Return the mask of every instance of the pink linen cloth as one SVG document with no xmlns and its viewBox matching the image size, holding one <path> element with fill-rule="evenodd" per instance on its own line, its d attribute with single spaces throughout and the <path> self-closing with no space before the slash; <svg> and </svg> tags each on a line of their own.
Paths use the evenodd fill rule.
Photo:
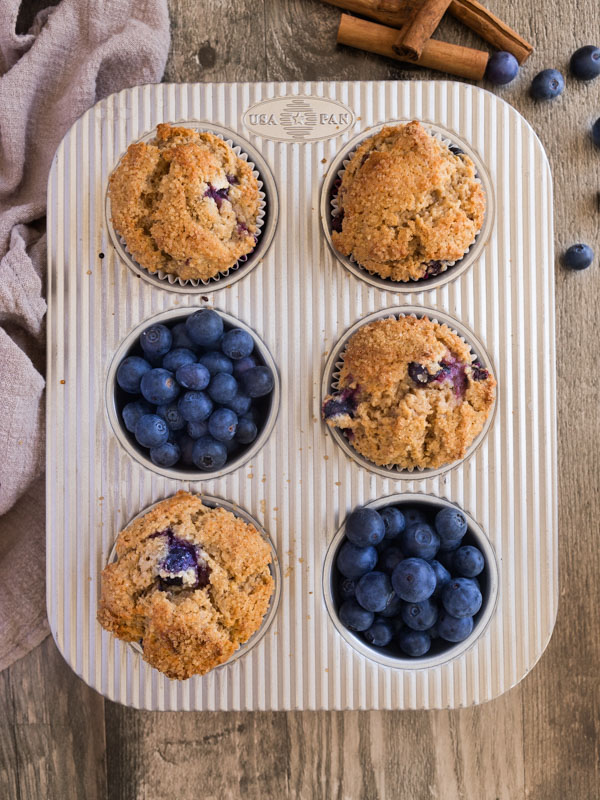
<svg viewBox="0 0 600 800">
<path fill-rule="evenodd" d="M 14 32 L 21 0 L 0 0 L 0 671 L 25 654 L 47 635 L 44 576 L 45 531 L 44 484 L 44 403 L 46 238 L 44 230 L 47 179 L 54 152 L 69 127 L 91 106 L 106 95 L 134 85 L 161 81 L 170 43 L 167 0 L 65 0 L 40 12 L 26 36 Z"/>
</svg>

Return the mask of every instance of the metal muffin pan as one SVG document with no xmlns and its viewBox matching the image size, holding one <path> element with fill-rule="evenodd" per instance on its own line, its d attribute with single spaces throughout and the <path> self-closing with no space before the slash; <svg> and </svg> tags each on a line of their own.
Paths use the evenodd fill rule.
<svg viewBox="0 0 600 800">
<path fill-rule="evenodd" d="M 345 520 L 329 545 L 323 568 L 323 588 L 325 603 L 332 623 L 345 642 L 364 656 L 384 666 L 396 669 L 430 669 L 441 665 L 461 655 L 474 645 L 484 634 L 496 608 L 498 595 L 498 567 L 495 553 L 485 533 L 479 525 L 464 509 L 460 509 L 467 519 L 468 529 L 465 538 L 480 549 L 484 556 L 486 566 L 483 573 L 482 590 L 483 599 L 482 607 L 476 616 L 474 627 L 470 635 L 463 641 L 453 645 L 449 643 L 439 652 L 433 644 L 434 652 L 418 658 L 391 654 L 384 649 L 369 646 L 361 636 L 350 631 L 339 621 L 334 581 L 336 555 L 345 537 Z M 379 509 L 391 505 L 405 505 L 424 506 L 431 508 L 451 507 L 456 508 L 455 504 L 443 498 L 417 493 L 402 493 L 376 499 L 364 505 L 368 508 Z"/>
<path fill-rule="evenodd" d="M 270 398 L 264 398 L 268 404 L 266 415 L 256 439 L 240 452 L 236 457 L 229 459 L 221 469 L 208 472 L 192 468 L 176 467 L 167 468 L 155 465 L 147 454 L 148 451 L 138 445 L 124 427 L 116 401 L 116 373 L 119 365 L 138 340 L 140 335 L 145 328 L 154 323 L 177 323 L 183 320 L 203 306 L 196 306 L 184 309 L 171 309 L 144 320 L 127 334 L 112 358 L 107 374 L 105 391 L 107 412 L 114 435 L 128 454 L 144 467 L 158 474 L 174 480 L 205 481 L 219 478 L 238 469 L 254 457 L 263 446 L 273 431 L 279 410 L 281 387 L 279 372 L 268 348 L 255 331 L 239 319 L 216 308 L 227 327 L 240 327 L 251 335 L 255 344 L 255 352 L 263 363 L 271 369 L 274 377 L 274 385 Z"/>
<path fill-rule="evenodd" d="M 270 569 L 274 585 L 268 608 L 260 627 L 251 637 L 237 649 L 230 659 L 214 669 L 223 669 L 248 653 L 251 649 L 257 645 L 267 632 L 276 614 L 280 599 L 281 591 L 281 572 L 280 565 L 276 550 L 269 535 L 256 519 L 235 504 L 220 498 L 201 495 L 201 500 L 204 505 L 210 508 L 221 507 L 255 527 L 269 546 L 272 558 Z M 137 519 L 148 513 L 162 501 L 159 500 L 142 510 L 131 519 L 124 527 L 127 527 Z M 109 564 L 117 561 L 116 548 L 116 539 L 107 561 Z M 126 643 L 138 654 L 142 655 L 143 651 L 141 645 L 137 642 L 130 642 Z"/>
<path fill-rule="evenodd" d="M 302 83 L 153 85 L 133 88 L 103 100 L 76 122 L 59 147 L 50 172 L 48 195 L 47 540 L 47 602 L 51 630 L 65 659 L 85 681 L 109 698 L 140 708 L 180 710 L 291 709 L 387 709 L 460 707 L 489 700 L 516 684 L 533 666 L 549 641 L 557 610 L 556 400 L 552 183 L 545 153 L 528 123 L 503 100 L 476 87 L 456 82 L 318 82 Z M 104 633 L 95 620 L 101 573 L 118 533 L 138 511 L 182 488 L 226 499 L 248 510 L 269 533 L 281 561 L 281 600 L 270 629 L 245 657 L 203 677 L 173 682 L 148 666 L 129 646 Z M 463 508 L 485 531 L 498 559 L 498 603 L 484 635 L 460 656 L 428 669 L 396 669 L 377 663 L 352 649 L 332 627 L 323 597 L 322 574 L 329 543 L 352 508 L 398 492 L 416 492 L 445 499 Z M 201 301 L 246 322 L 271 352 L 281 374 L 281 401 L 277 428 L 246 466 L 199 484 L 155 474 L 130 456 L 113 434 L 105 402 L 107 369 L 122 340 L 137 326 L 156 314 L 195 307 Z M 223 291 L 207 286 L 200 292 L 176 293 L 140 278 L 116 254 L 106 226 L 105 197 L 108 177 L 127 146 L 163 121 L 206 118 L 247 140 L 269 164 L 278 189 L 281 223 L 262 264 Z M 344 453 L 320 418 L 322 378 L 328 356 L 350 326 L 372 313 L 397 307 L 399 313 L 424 306 L 461 324 L 486 346 L 499 387 L 494 424 L 470 458 L 442 474 L 401 478 L 365 469 Z M 343 268 L 323 237 L 320 208 L 322 184 L 329 167 L 350 140 L 384 121 L 415 118 L 438 125 L 469 145 L 489 175 L 495 203 L 489 238 L 477 261 L 458 278 L 437 287 L 414 285 L 412 294 L 374 286 Z M 300 123 L 301 142 L 292 138 L 297 119 Z M 320 98 L 311 117 L 311 96 Z M 262 118 L 260 102 L 271 100 Z"/>
<path fill-rule="evenodd" d="M 243 257 L 228 271 L 206 281 L 200 281 L 195 285 L 189 281 L 181 281 L 171 274 L 161 278 L 158 274 L 150 272 L 140 265 L 127 249 L 124 240 L 118 235 L 113 226 L 108 184 L 105 199 L 106 226 L 113 245 L 120 257 L 140 278 L 167 291 L 199 295 L 228 287 L 244 277 L 262 261 L 272 242 L 277 225 L 279 210 L 277 190 L 270 168 L 258 150 L 234 131 L 207 121 L 197 120 L 164 120 L 182 127 L 191 128 L 199 132 L 210 132 L 231 143 L 234 148 L 239 148 L 241 156 L 247 155 L 255 167 L 254 171 L 259 183 L 260 189 L 264 196 L 264 216 L 255 247 L 248 255 Z M 148 142 L 156 137 L 156 128 L 139 137 L 137 141 Z M 127 142 L 125 149 L 133 142 Z"/>
<path fill-rule="evenodd" d="M 367 270 L 352 258 L 343 255 L 335 247 L 331 238 L 332 228 L 332 210 L 331 201 L 336 180 L 345 169 L 345 164 L 364 141 L 377 133 L 384 127 L 407 123 L 411 118 L 392 119 L 361 132 L 343 147 L 331 163 L 323 183 L 320 205 L 321 220 L 325 237 L 335 257 L 353 274 L 378 289 L 405 294 L 436 289 L 458 278 L 479 260 L 483 249 L 486 245 L 490 236 L 495 216 L 495 209 L 493 185 L 484 163 L 476 151 L 456 133 L 437 124 L 425 122 L 424 127 L 434 136 L 444 142 L 458 147 L 471 158 L 475 166 L 477 175 L 485 194 L 486 206 L 483 224 L 474 242 L 462 257 L 436 276 L 421 280 L 404 282 L 383 278 Z"/>
</svg>

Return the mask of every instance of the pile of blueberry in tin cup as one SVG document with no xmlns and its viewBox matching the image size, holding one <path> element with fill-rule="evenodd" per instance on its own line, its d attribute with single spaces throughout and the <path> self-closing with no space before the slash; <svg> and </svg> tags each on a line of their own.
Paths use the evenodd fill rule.
<svg viewBox="0 0 600 800">
<path fill-rule="evenodd" d="M 389 655 L 416 657 L 439 654 L 467 638 L 472 632 L 482 605 L 486 563 L 482 551 L 468 542 L 472 541 L 465 516 L 458 508 L 447 506 L 434 507 L 405 503 L 378 509 L 360 508 L 350 513 L 345 525 L 345 538 L 337 552 L 332 582 L 339 620 L 347 629 L 361 636 L 368 645 Z"/>
<path fill-rule="evenodd" d="M 211 309 L 200 309 L 174 325 L 152 324 L 141 333 L 138 343 L 120 363 L 116 375 L 116 403 L 120 418 L 133 441 L 158 467 L 180 467 L 184 470 L 196 469 L 207 472 L 221 469 L 230 458 L 235 458 L 255 440 L 266 419 L 274 386 L 274 374 L 255 351 L 255 343 L 251 334 L 239 327 L 226 327 L 219 313 Z"/>
</svg>

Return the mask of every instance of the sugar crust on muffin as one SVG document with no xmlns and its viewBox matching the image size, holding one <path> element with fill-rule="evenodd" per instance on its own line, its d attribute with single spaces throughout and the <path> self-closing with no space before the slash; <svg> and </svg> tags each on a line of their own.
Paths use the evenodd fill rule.
<svg viewBox="0 0 600 800">
<path fill-rule="evenodd" d="M 195 279 L 207 280 L 231 268 L 241 257 L 250 253 L 256 245 L 260 200 L 259 187 L 250 165 L 236 154 L 230 146 L 216 135 L 164 123 L 158 125 L 156 138 L 149 142 L 131 143 L 109 180 L 112 221 L 117 233 L 124 239 L 127 249 L 140 265 L 153 274 L 160 270 L 177 276 L 184 280 Z"/>
<path fill-rule="evenodd" d="M 464 153 L 456 154 L 444 143 L 432 135 L 417 121 L 385 128 L 362 143 L 351 159 L 343 175 L 337 198 L 338 214 L 334 219 L 332 240 L 337 250 L 374 274 L 397 281 L 417 280 L 443 272 L 450 262 L 460 259 L 473 243 L 483 224 L 485 209 L 485 196 L 472 160 Z"/>
<path fill-rule="evenodd" d="M 106 566 L 102 573 L 98 621 L 106 629 L 125 641 L 141 641 L 144 658 L 148 663 L 171 678 L 183 680 L 195 675 L 202 675 L 228 660 L 259 628 L 267 611 L 274 586 L 269 566 L 272 560 L 270 548 L 256 528 L 223 508 L 207 508 L 198 496 L 180 491 L 134 521 L 119 534 L 116 547 L 117 561 Z"/>
<path fill-rule="evenodd" d="M 474 359 L 468 345 L 447 326 L 427 319 L 407 316 L 379 320 L 361 327 L 350 339 L 344 353 L 338 389 L 326 397 L 323 406 L 323 416 L 329 426 L 343 429 L 353 448 L 378 466 L 394 466 L 406 469 L 439 467 L 462 458 L 481 431 L 494 403 L 496 382 L 492 374 Z"/>
</svg>

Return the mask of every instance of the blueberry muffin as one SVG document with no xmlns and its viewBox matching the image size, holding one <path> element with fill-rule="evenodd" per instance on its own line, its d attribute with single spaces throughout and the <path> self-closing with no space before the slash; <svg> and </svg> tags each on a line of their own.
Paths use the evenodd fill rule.
<svg viewBox="0 0 600 800">
<path fill-rule="evenodd" d="M 456 148 L 456 152 L 427 132 L 418 121 L 384 129 L 361 144 L 344 172 L 338 194 L 338 213 L 333 219 L 332 239 L 337 251 L 351 257 L 369 272 L 397 281 L 417 280 L 444 272 L 450 262 L 460 259 L 473 243 L 483 224 L 485 208 L 485 197 L 472 160 Z"/>
<path fill-rule="evenodd" d="M 113 225 L 116 231 L 124 240 L 128 250 L 140 265 L 152 273 L 161 270 L 184 279 L 209 279 L 230 268 L 242 257 L 254 249 L 258 231 L 259 187 L 249 164 L 237 156 L 230 146 L 217 136 L 183 127 L 174 127 L 166 123 L 158 125 L 156 138 L 148 143 L 140 142 L 131 145 L 110 177 L 109 190 Z"/>
<path fill-rule="evenodd" d="M 494 402 L 496 381 L 489 371 L 476 362 L 467 345 L 445 325 L 432 322 L 428 318 L 400 317 L 379 320 L 361 327 L 351 338 L 344 353 L 338 391 L 324 399 L 323 416 L 329 426 L 342 429 L 354 448 L 366 458 L 379 466 L 394 466 L 406 469 L 439 467 L 462 458 L 483 427 Z"/>
<path fill-rule="evenodd" d="M 116 550 L 118 560 L 103 569 L 98 620 L 103 627 L 125 641 L 140 641 L 145 661 L 169 677 L 182 680 L 194 675 L 202 675 L 228 660 L 238 648 L 258 630 L 267 611 L 274 586 L 269 567 L 271 560 L 270 548 L 254 527 L 222 508 L 207 508 L 198 496 L 181 491 L 133 522 L 118 535 Z"/>
</svg>

